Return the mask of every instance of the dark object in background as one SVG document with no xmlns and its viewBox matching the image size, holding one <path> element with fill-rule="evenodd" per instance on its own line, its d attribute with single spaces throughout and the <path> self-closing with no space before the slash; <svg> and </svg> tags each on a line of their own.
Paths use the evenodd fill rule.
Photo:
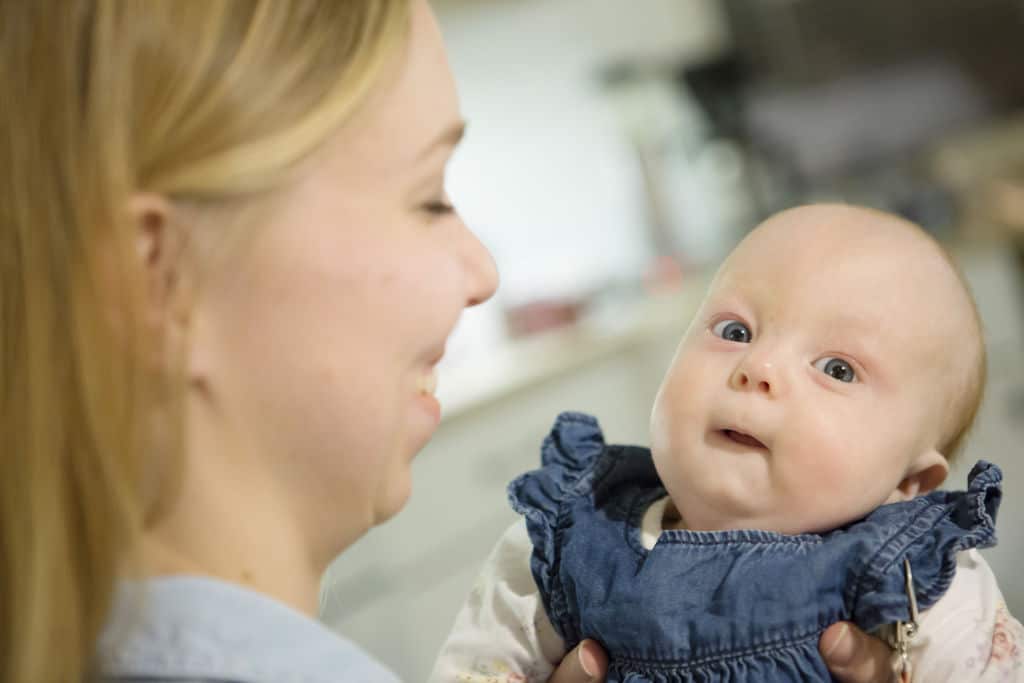
<svg viewBox="0 0 1024 683">
<path fill-rule="evenodd" d="M 1024 3 L 1016 0 L 808 0 L 722 0 L 738 58 L 756 81 L 790 85 L 812 85 L 899 63 L 924 59 L 936 59 L 961 65 L 1000 110 L 1024 105 L 1024 80 L 1020 76 L 1020 66 L 1024 61 Z"/>
<path fill-rule="evenodd" d="M 1024 57 L 1024 0 L 721 0 L 734 51 L 707 63 L 680 65 L 677 81 L 695 96 L 713 124 L 715 134 L 738 140 L 750 158 L 752 196 L 761 217 L 800 202 L 837 200 L 863 204 L 900 214 L 921 224 L 941 238 L 948 236 L 959 221 L 954 199 L 931 179 L 920 158 L 939 141 L 1024 107 L 1024 80 L 1019 74 Z"/>
<path fill-rule="evenodd" d="M 702 108 L 712 126 L 711 136 L 743 140 L 748 137 L 742 110 L 741 94 L 749 83 L 751 76 L 750 70 L 741 62 L 736 53 L 732 53 L 710 60 L 698 63 L 686 63 L 677 74 L 677 81 L 688 89 Z"/>
</svg>

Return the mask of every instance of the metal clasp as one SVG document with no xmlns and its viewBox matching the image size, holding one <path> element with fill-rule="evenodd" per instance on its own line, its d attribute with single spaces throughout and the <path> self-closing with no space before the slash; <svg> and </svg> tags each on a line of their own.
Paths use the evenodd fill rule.
<svg viewBox="0 0 1024 683">
<path fill-rule="evenodd" d="M 909 602 L 910 622 L 899 621 L 896 623 L 895 644 L 897 654 L 899 658 L 898 666 L 900 678 L 903 683 L 909 683 L 911 679 L 911 665 L 909 654 L 910 641 L 919 631 L 919 617 L 911 567 L 909 561 L 906 557 L 904 561 L 905 579 L 905 587 Z"/>
</svg>

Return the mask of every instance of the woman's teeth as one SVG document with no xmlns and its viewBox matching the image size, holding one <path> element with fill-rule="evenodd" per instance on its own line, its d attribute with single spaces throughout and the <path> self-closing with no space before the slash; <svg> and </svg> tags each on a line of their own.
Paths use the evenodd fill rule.
<svg viewBox="0 0 1024 683">
<path fill-rule="evenodd" d="M 418 390 L 420 394 L 428 395 L 432 395 L 436 393 L 438 381 L 436 369 L 426 375 L 421 376 L 418 383 Z"/>
</svg>

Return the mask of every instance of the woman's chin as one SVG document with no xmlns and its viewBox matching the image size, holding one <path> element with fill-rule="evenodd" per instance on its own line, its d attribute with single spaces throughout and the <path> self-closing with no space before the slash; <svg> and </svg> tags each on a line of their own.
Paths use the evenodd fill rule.
<svg viewBox="0 0 1024 683">
<path fill-rule="evenodd" d="M 374 523 L 375 526 L 384 523 L 399 513 L 407 504 L 412 492 L 411 472 L 406 468 L 405 472 L 387 482 L 389 485 L 387 491 L 383 492 L 377 507 Z"/>
</svg>

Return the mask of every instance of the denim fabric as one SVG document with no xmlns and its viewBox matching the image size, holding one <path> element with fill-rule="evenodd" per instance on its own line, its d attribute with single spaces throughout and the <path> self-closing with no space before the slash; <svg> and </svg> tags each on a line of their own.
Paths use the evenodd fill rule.
<svg viewBox="0 0 1024 683">
<path fill-rule="evenodd" d="M 650 552 L 641 545 L 642 516 L 652 502 L 666 495 L 646 448 L 606 445 L 596 419 L 577 413 L 560 414 L 542 448 L 542 467 L 517 478 L 508 486 L 512 506 L 525 517 L 534 549 L 530 565 L 550 619 L 570 649 L 585 637 L 599 640 L 609 652 L 609 682 L 830 681 L 816 644 L 824 628 L 839 620 L 851 620 L 868 630 L 909 617 L 903 560 L 910 559 L 919 609 L 927 609 L 943 595 L 953 579 L 958 551 L 995 545 L 994 519 L 1001 496 L 999 468 L 982 461 L 971 470 L 968 492 L 935 492 L 906 502 L 884 505 L 861 520 L 824 534 L 787 535 L 754 529 L 713 532 L 665 530 Z"/>
</svg>

